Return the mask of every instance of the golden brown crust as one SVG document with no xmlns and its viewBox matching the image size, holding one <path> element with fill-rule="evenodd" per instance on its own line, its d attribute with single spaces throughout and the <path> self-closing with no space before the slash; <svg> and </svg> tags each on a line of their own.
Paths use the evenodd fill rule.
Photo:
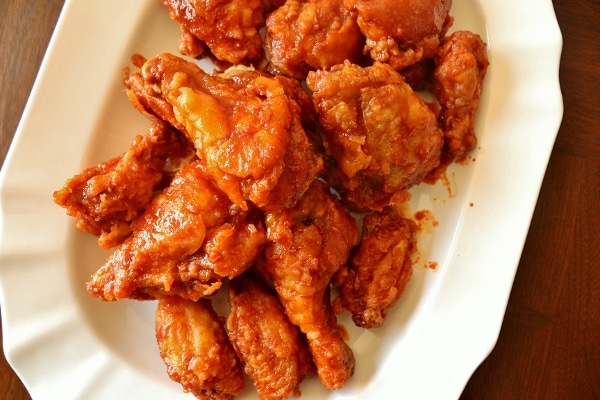
<svg viewBox="0 0 600 400">
<path fill-rule="evenodd" d="M 333 196 L 323 182 L 315 181 L 298 203 L 293 208 L 266 214 L 266 225 L 269 239 L 273 242 L 267 245 L 265 269 L 273 280 L 276 289 L 288 316 L 306 335 L 319 378 L 326 388 L 341 389 L 354 371 L 354 357 L 351 350 L 344 341 L 331 306 L 329 295 L 329 287 L 331 279 L 343 266 L 351 249 L 358 241 L 358 232 L 354 220 Z"/>
<path fill-rule="evenodd" d="M 180 160 L 189 156 L 192 145 L 177 132 L 165 123 L 155 122 L 146 134 L 137 136 L 128 150 L 120 156 L 86 169 L 67 181 L 62 189 L 54 192 L 54 202 L 67 209 L 67 214 L 76 218 L 76 227 L 99 237 L 98 243 L 101 248 L 107 249 L 118 245 L 130 235 L 133 224 L 137 217 L 146 207 L 169 174 L 166 170 L 169 161 L 177 165 Z"/>
<path fill-rule="evenodd" d="M 145 298 L 146 291 L 154 292 L 158 290 L 169 293 L 174 283 L 180 283 L 178 264 L 199 250 L 204 242 L 207 226 L 214 226 L 223 223 L 229 216 L 230 204 L 225 195 L 209 180 L 198 162 L 193 162 L 178 171 L 169 187 L 152 201 L 140 216 L 130 237 L 118 246 L 105 263 L 88 281 L 87 288 L 91 294 L 103 300 L 117 300 L 129 297 Z M 197 283 L 194 279 L 190 284 Z"/>
<path fill-rule="evenodd" d="M 214 56 L 219 60 L 234 64 L 261 59 L 263 57 L 262 42 L 259 32 L 260 27 L 264 25 L 263 5 L 261 0 L 162 0 L 163 4 L 168 8 L 170 17 L 182 27 L 182 34 L 180 50 L 186 55 L 193 57 L 201 55 L 199 43 L 188 37 L 191 35 L 200 42 L 206 44 Z"/>
<path fill-rule="evenodd" d="M 400 74 L 387 65 L 379 63 L 364 68 L 347 62 L 328 71 L 318 71 L 309 73 L 307 80 L 308 87 L 314 92 L 314 100 L 323 128 L 327 148 L 337 164 L 330 176 L 330 182 L 357 211 L 380 210 L 388 204 L 406 200 L 403 191 L 421 182 L 428 172 L 438 164 L 443 143 L 443 135 L 437 123 L 436 116 L 424 102 L 402 78 Z"/>
<path fill-rule="evenodd" d="M 244 370 L 254 384 L 261 400 L 283 400 L 293 396 L 300 396 L 299 385 L 308 373 L 313 372 L 314 368 L 307 345 L 298 328 L 290 322 L 275 292 L 268 288 L 257 278 L 250 274 L 246 274 L 231 283 L 229 291 L 230 313 L 227 320 L 228 335 L 238 356 L 244 365 Z"/>
<path fill-rule="evenodd" d="M 300 80 L 304 79 L 310 70 L 321 69 L 328 69 L 347 60 L 357 62 L 360 58 L 364 39 L 356 22 L 356 15 L 345 8 L 342 0 L 288 0 L 285 4 L 269 15 L 266 21 L 266 30 L 265 45 L 268 50 L 270 58 L 269 70 L 274 73 L 282 74 Z"/>
<path fill-rule="evenodd" d="M 416 244 L 415 238 L 416 226 L 412 220 L 400 216 L 390 207 L 383 212 L 376 212 L 367 216 L 363 220 L 362 237 L 356 253 L 352 256 L 348 271 L 348 275 L 343 285 L 341 294 L 336 300 L 349 310 L 356 325 L 365 328 L 370 329 L 382 326 L 385 321 L 388 312 L 401 297 L 412 274 L 412 257 Z"/>
<path fill-rule="evenodd" d="M 357 13 L 357 22 L 362 32 L 366 37 L 365 51 L 369 53 L 373 60 L 389 64 L 394 70 L 400 70 L 423 59 L 433 57 L 442 36 L 447 28 L 446 24 L 450 23 L 447 17 L 453 1 L 449 0 L 381 0 L 377 1 L 361 0 L 344 0 L 346 7 Z"/>
<path fill-rule="evenodd" d="M 167 367 L 167 372 L 171 379 L 179 383 L 183 386 L 184 391 L 193 393 L 199 400 L 231 400 L 243 390 L 245 384 L 242 368 L 228 339 L 222 320 L 214 311 L 209 300 L 203 299 L 196 302 L 175 297 L 161 298 L 157 304 L 155 330 L 160 354 Z"/>
<path fill-rule="evenodd" d="M 454 156 L 463 156 L 470 150 L 476 146 L 475 119 L 479 105 L 483 82 L 489 63 L 486 52 L 486 45 L 479 35 L 466 31 L 457 31 L 444 40 L 436 55 L 436 65 L 433 82 L 434 91 L 440 103 L 441 108 L 440 119 L 444 133 L 447 151 Z"/>
</svg>

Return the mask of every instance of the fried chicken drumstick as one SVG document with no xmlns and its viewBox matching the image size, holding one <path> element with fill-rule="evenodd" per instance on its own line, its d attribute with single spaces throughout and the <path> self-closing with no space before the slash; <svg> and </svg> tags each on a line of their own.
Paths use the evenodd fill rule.
<svg viewBox="0 0 600 400">
<path fill-rule="evenodd" d="M 330 302 L 329 289 L 331 279 L 344 265 L 351 248 L 355 245 L 358 239 L 358 231 L 354 220 L 330 193 L 328 187 L 320 181 L 315 181 L 294 208 L 266 214 L 265 219 L 268 235 L 271 242 L 267 244 L 265 268 L 272 280 L 290 320 L 306 334 L 313 359 L 316 365 L 319 378 L 326 388 L 340 389 L 352 374 L 354 367 L 354 357 L 351 350 L 344 341 Z"/>
</svg>

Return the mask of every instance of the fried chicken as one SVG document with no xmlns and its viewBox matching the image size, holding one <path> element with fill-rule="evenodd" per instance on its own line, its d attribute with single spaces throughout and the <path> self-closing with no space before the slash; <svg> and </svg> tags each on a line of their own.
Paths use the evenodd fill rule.
<svg viewBox="0 0 600 400">
<path fill-rule="evenodd" d="M 160 355 L 167 367 L 167 373 L 172 380 L 181 384 L 185 392 L 190 392 L 202 400 L 230 400 L 243 391 L 245 385 L 242 367 L 229 341 L 221 318 L 215 313 L 209 300 L 203 299 L 196 302 L 175 297 L 167 297 L 159 299 L 157 306 L 155 328 Z"/>
<path fill-rule="evenodd" d="M 365 49 L 370 55 L 373 60 L 389 64 L 396 70 L 400 70 L 423 59 L 433 57 L 440 41 L 452 20 L 448 15 L 452 1 L 448 0 L 381 0 L 377 1 L 363 0 L 344 0 L 345 7 L 357 13 L 357 22 L 361 31 L 366 37 L 366 44 Z"/>
<path fill-rule="evenodd" d="M 457 157 L 464 156 L 466 152 L 475 147 L 477 140 L 475 132 L 475 118 L 479 105 L 483 82 L 489 63 L 486 51 L 486 45 L 478 34 L 467 31 L 456 31 L 443 41 L 436 55 L 436 66 L 433 76 L 433 82 L 434 92 L 438 99 L 441 107 L 440 120 L 444 133 L 447 151 L 452 155 Z"/>
<path fill-rule="evenodd" d="M 285 75 L 300 80 L 305 78 L 309 70 L 320 69 L 327 69 L 348 59 L 353 62 L 359 62 L 364 39 L 356 22 L 356 13 L 349 12 L 343 5 L 343 0 L 287 0 L 285 4 L 269 15 L 266 20 L 266 28 L 265 45 L 269 53 L 270 61 L 268 68 L 271 72 Z"/>
<path fill-rule="evenodd" d="M 76 218 L 76 226 L 81 230 L 99 237 L 98 243 L 101 248 L 107 249 L 118 245 L 130 235 L 132 223 L 151 201 L 155 191 L 161 186 L 170 173 L 167 169 L 170 163 L 177 165 L 183 159 L 193 154 L 191 144 L 179 133 L 164 123 L 155 122 L 146 134 L 137 136 L 130 147 L 124 154 L 85 170 L 67 181 L 62 189 L 53 193 L 55 203 L 65 208 L 68 215 Z"/>
<path fill-rule="evenodd" d="M 259 60 L 263 57 L 262 40 L 258 31 L 264 24 L 264 12 L 262 0 L 162 0 L 163 4 L 168 8 L 170 17 L 181 26 L 182 34 L 180 41 L 180 51 L 184 54 L 195 58 L 203 54 L 201 43 L 206 45 L 217 59 L 233 64 Z"/>
<path fill-rule="evenodd" d="M 265 252 L 265 269 L 271 279 L 291 322 L 298 326 L 306 334 L 313 359 L 317 368 L 317 373 L 324 386 L 331 389 L 341 389 L 352 374 L 354 366 L 354 357 L 351 350 L 344 341 L 330 302 L 329 289 L 331 279 L 344 265 L 351 249 L 358 241 L 358 231 L 354 220 L 331 193 L 326 185 L 320 181 L 315 181 L 296 205 L 292 208 L 266 214 L 265 221 L 269 240 Z"/>
<path fill-rule="evenodd" d="M 199 285 L 199 290 L 204 291 L 205 285 L 213 286 L 214 275 L 208 274 L 209 282 L 203 282 L 201 278 L 207 275 L 188 276 L 189 281 L 184 281 L 177 266 L 199 250 L 204 243 L 207 227 L 217 226 L 228 220 L 232 208 L 227 196 L 219 190 L 204 172 L 201 164 L 197 161 L 187 165 L 177 172 L 169 187 L 154 199 L 139 217 L 135 225 L 132 235 L 117 247 L 104 264 L 87 282 L 87 290 L 94 296 L 106 301 L 133 298 L 145 299 L 155 297 L 157 293 L 168 294 L 185 294 L 195 285 Z"/>
<path fill-rule="evenodd" d="M 300 396 L 299 385 L 308 373 L 315 371 L 305 338 L 301 334 L 298 328 L 290 322 L 276 294 L 252 274 L 245 274 L 231 282 L 229 292 L 230 313 L 227 320 L 228 335 L 236 353 L 244 366 L 245 372 L 254 384 L 261 400 L 283 400 L 293 396 Z"/>
<path fill-rule="evenodd" d="M 389 204 L 405 201 L 407 194 L 402 192 L 419 183 L 427 173 L 439 163 L 443 140 L 443 135 L 433 112 L 402 78 L 400 74 L 387 65 L 377 62 L 373 65 L 365 68 L 347 62 L 328 71 L 321 70 L 308 73 L 307 85 L 314 93 L 314 100 L 324 130 L 327 149 L 337 164 L 330 175 L 330 182 L 357 211 L 380 210 Z"/>
<path fill-rule="evenodd" d="M 228 78 L 208 75 L 193 63 L 167 53 L 146 61 L 139 72 L 129 74 L 125 81 L 134 104 L 146 112 L 161 116 L 176 127 L 185 132 L 194 144 L 200 159 L 205 163 L 207 171 L 236 205 L 244 210 L 248 209 L 247 200 L 264 210 L 292 206 L 306 189 L 322 167 L 322 159 L 312 148 L 302 127 L 299 107 L 288 98 L 282 85 L 278 80 L 260 73 L 250 73 L 250 80 L 243 71 L 236 79 L 235 74 Z"/>
<path fill-rule="evenodd" d="M 221 225 L 207 229 L 204 244 L 200 250 L 179 264 L 178 268 L 181 273 L 185 273 L 192 277 L 198 271 L 211 270 L 219 277 L 232 279 L 241 274 L 251 266 L 259 255 L 267 241 L 266 233 L 261 222 L 255 215 L 241 214 L 233 217 Z"/>
<path fill-rule="evenodd" d="M 340 295 L 335 301 L 337 310 L 339 304 L 351 312 L 353 321 L 356 325 L 365 328 L 370 329 L 382 326 L 386 318 L 388 312 L 401 297 L 412 274 L 412 261 L 411 257 L 415 249 L 416 243 L 415 239 L 416 225 L 411 219 L 401 217 L 393 209 L 389 208 L 381 212 L 376 212 L 365 217 L 363 221 L 362 238 L 356 253 L 352 256 L 349 268 Z"/>
</svg>

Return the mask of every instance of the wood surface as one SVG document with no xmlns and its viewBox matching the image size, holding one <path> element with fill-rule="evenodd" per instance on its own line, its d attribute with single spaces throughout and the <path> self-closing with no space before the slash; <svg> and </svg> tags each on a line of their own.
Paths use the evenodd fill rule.
<svg viewBox="0 0 600 400">
<path fill-rule="evenodd" d="M 497 344 L 491 353 L 476 370 L 464 390 L 461 400 L 526 399 L 562 400 L 567 399 L 600 399 L 600 28 L 600 2 L 596 0 L 554 0 L 554 5 L 564 42 L 560 71 L 560 79 L 564 100 L 564 116 L 546 173 L 516 276 Z M 0 162 L 4 160 L 63 4 L 65 0 L 9 0 L 0 2 Z M 31 399 L 26 390 L 0 351 L 0 398 L 14 400 Z"/>
</svg>

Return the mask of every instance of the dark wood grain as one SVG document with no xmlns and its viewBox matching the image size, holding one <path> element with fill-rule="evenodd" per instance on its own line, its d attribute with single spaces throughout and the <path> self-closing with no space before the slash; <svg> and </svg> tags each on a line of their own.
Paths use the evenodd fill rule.
<svg viewBox="0 0 600 400">
<path fill-rule="evenodd" d="M 0 5 L 0 165 L 2 165 L 25 106 L 56 23 L 65 0 L 1 0 Z M 0 355 L 0 398 L 10 400 L 30 400 L 31 397 L 17 376 L 8 364 L 2 351 Z"/>
<path fill-rule="evenodd" d="M 600 3 L 596 0 L 557 0 L 553 2 L 564 40 L 560 77 L 565 106 L 564 117 L 543 183 L 496 347 L 475 372 L 463 392 L 461 400 L 514 399 L 600 399 L 600 28 Z M 0 138 L 0 156 L 3 161 L 15 131 L 64 0 L 12 0 L 1 2 L 0 9 Z M 13 400 L 30 399 L 29 395 L 6 361 L 2 352 L 0 363 L 0 398 Z"/>
</svg>

